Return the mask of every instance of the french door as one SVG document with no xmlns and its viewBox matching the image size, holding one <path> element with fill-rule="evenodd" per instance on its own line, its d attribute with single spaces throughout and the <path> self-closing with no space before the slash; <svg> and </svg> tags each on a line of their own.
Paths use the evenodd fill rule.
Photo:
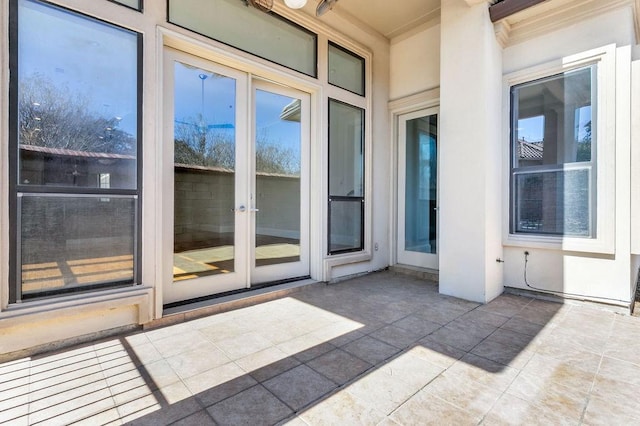
<svg viewBox="0 0 640 426">
<path fill-rule="evenodd" d="M 163 191 L 164 258 L 167 264 L 164 268 L 163 300 L 166 304 L 249 287 L 256 284 L 309 276 L 309 120 L 310 102 L 308 94 L 262 80 L 249 74 L 172 50 L 167 50 L 165 58 L 165 113 L 163 163 L 164 180 Z"/>
<path fill-rule="evenodd" d="M 438 109 L 432 108 L 398 116 L 398 198 L 397 261 L 401 264 L 434 269 L 438 269 Z"/>
</svg>

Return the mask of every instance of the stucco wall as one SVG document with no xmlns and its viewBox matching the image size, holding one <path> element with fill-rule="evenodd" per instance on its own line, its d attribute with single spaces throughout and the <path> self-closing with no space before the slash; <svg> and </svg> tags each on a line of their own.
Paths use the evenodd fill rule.
<svg viewBox="0 0 640 426">
<path fill-rule="evenodd" d="M 469 276 L 449 280 L 467 289 L 456 295 L 480 300 L 490 281 L 503 281 L 505 286 L 527 288 L 524 279 L 524 251 L 528 251 L 527 281 L 530 285 L 549 290 L 562 291 L 595 298 L 605 298 L 629 301 L 629 289 L 636 277 L 637 259 L 631 256 L 630 245 L 638 254 L 640 245 L 640 197 L 634 189 L 640 185 L 640 168 L 635 166 L 640 158 L 638 135 L 640 119 L 629 111 L 629 92 L 634 93 L 633 104 L 636 110 L 640 104 L 640 65 L 634 63 L 632 88 L 629 65 L 631 51 L 637 52 L 632 8 L 621 7 L 578 22 L 567 22 L 561 28 L 528 38 L 502 49 L 500 74 L 505 75 L 529 69 L 610 44 L 615 44 L 618 48 L 615 74 L 607 77 L 616 79 L 616 114 L 612 124 L 615 133 L 614 180 L 615 202 L 606 219 L 614 223 L 615 253 L 581 252 L 505 244 L 506 234 L 503 224 L 509 218 L 508 201 L 509 162 L 504 162 L 503 153 L 509 151 L 508 140 L 509 122 L 500 117 L 498 140 L 483 154 L 483 144 L 466 144 L 459 123 L 464 122 L 466 128 L 492 130 L 470 120 L 472 114 L 460 106 L 454 118 L 443 116 L 447 112 L 441 109 L 441 125 L 451 119 L 456 120 L 456 125 L 440 138 L 441 156 L 448 155 L 440 172 L 441 217 L 439 235 L 445 242 L 440 253 L 440 277 L 446 281 L 450 269 L 458 266 L 473 244 L 480 243 L 477 250 L 487 252 L 484 258 L 464 263 Z M 450 50 L 449 54 L 460 54 L 459 58 L 452 61 L 447 71 L 442 71 L 442 51 L 460 31 L 468 31 L 467 40 L 482 38 L 481 29 L 467 26 L 450 34 L 450 28 L 470 10 L 463 2 L 451 0 L 442 8 L 459 7 L 459 13 L 442 18 L 437 25 L 426 25 L 391 40 L 391 60 L 390 99 L 398 99 L 440 86 L 442 105 L 453 105 L 454 99 L 442 87 L 453 73 L 465 74 L 456 64 L 464 64 L 466 56 L 474 54 L 462 48 Z M 470 213 L 456 202 L 456 208 L 445 210 L 455 189 L 467 190 L 469 195 L 482 193 L 486 211 L 473 213 L 474 222 L 482 221 L 480 227 L 452 238 Z M 486 101 L 486 96 L 476 94 L 478 85 L 463 90 L 465 80 L 459 80 L 457 98 L 466 102 L 470 110 L 481 108 L 491 110 L 491 115 L 504 114 Z M 487 72 L 480 57 L 466 81 Z M 483 190 L 468 190 L 478 178 L 478 172 L 484 173 Z M 495 257 L 500 257 L 506 262 L 495 267 Z M 446 173 L 448 161 L 455 173 Z M 632 145 L 634 161 L 629 164 Z M 633 184 L 629 185 L 633 173 Z M 503 91 L 504 87 L 493 89 Z"/>
<path fill-rule="evenodd" d="M 390 99 L 394 100 L 440 86 L 440 38 L 441 26 L 437 20 L 423 25 L 391 40 L 390 57 L 390 70 L 391 74 L 390 85 Z"/>
<path fill-rule="evenodd" d="M 632 195 L 630 186 L 631 166 L 628 160 L 631 154 L 631 142 L 630 131 L 631 53 L 635 38 L 631 8 L 621 8 L 505 48 L 503 55 L 503 73 L 507 74 L 538 66 L 610 44 L 617 45 L 615 72 L 607 75 L 608 79 L 615 78 L 615 119 L 606 125 L 615 127 L 615 157 L 611 159 L 614 164 L 597 164 L 601 171 L 609 167 L 615 175 L 615 200 L 610 211 L 605 212 L 607 222 L 615 224 L 614 253 L 580 252 L 553 249 L 522 245 L 517 247 L 506 245 L 504 249 L 504 281 L 506 286 L 528 289 L 525 280 L 525 251 L 529 252 L 526 274 L 528 284 L 539 289 L 570 293 L 579 296 L 604 299 L 612 303 L 622 303 L 630 301 L 630 284 L 636 277 L 634 260 L 632 265 L 630 233 L 631 229 L 630 202 Z M 508 128 L 508 122 L 503 124 L 503 131 Z M 508 218 L 508 210 L 501 213 Z M 508 198 L 508 190 L 502 196 Z"/>
</svg>

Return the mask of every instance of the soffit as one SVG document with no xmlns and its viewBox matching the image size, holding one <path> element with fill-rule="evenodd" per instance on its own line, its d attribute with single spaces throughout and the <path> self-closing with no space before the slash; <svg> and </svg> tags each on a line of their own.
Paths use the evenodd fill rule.
<svg viewBox="0 0 640 426">
<path fill-rule="evenodd" d="M 399 35 L 435 18 L 440 16 L 440 0 L 339 0 L 331 11 L 326 13 L 335 13 L 357 25 L 363 24 L 389 39 Z M 304 10 L 310 14 L 314 14 L 319 0 L 309 0 Z"/>
</svg>

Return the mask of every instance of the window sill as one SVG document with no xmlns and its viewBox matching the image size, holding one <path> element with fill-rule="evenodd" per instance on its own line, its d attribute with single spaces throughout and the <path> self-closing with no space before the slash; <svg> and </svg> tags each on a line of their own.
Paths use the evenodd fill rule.
<svg viewBox="0 0 640 426">
<path fill-rule="evenodd" d="M 564 251 L 606 254 L 615 254 L 615 250 L 613 240 L 609 241 L 603 238 L 582 238 L 554 236 L 533 235 L 509 234 L 503 241 L 504 246 L 528 248 L 535 248 Z"/>
<path fill-rule="evenodd" d="M 101 309 L 106 309 L 124 306 L 137 305 L 139 310 L 138 317 L 139 324 L 143 324 L 151 320 L 149 308 L 152 288 L 147 286 L 135 286 L 124 288 L 108 290 L 88 294 L 74 295 L 52 299 L 48 299 L 12 304 L 0 313 L 0 323 L 5 327 L 13 326 L 36 320 L 44 320 L 59 317 L 67 312 L 75 314 Z"/>
<path fill-rule="evenodd" d="M 324 263 L 324 281 L 331 281 L 332 275 L 332 269 L 336 267 L 341 266 L 357 263 L 366 262 L 371 261 L 372 257 L 371 253 L 368 251 L 362 251 L 358 252 L 332 255 L 330 258 L 325 258 Z"/>
</svg>

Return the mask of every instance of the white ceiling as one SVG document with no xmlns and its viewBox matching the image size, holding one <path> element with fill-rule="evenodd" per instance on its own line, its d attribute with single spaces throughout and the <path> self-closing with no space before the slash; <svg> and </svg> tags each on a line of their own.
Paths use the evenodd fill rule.
<svg viewBox="0 0 640 426">
<path fill-rule="evenodd" d="M 421 24 L 439 16 L 440 0 L 338 0 L 332 11 L 326 12 L 339 14 L 348 19 L 352 19 L 362 22 L 384 36 L 390 39 Z M 312 14 L 320 0 L 309 0 L 304 10 Z"/>
</svg>

